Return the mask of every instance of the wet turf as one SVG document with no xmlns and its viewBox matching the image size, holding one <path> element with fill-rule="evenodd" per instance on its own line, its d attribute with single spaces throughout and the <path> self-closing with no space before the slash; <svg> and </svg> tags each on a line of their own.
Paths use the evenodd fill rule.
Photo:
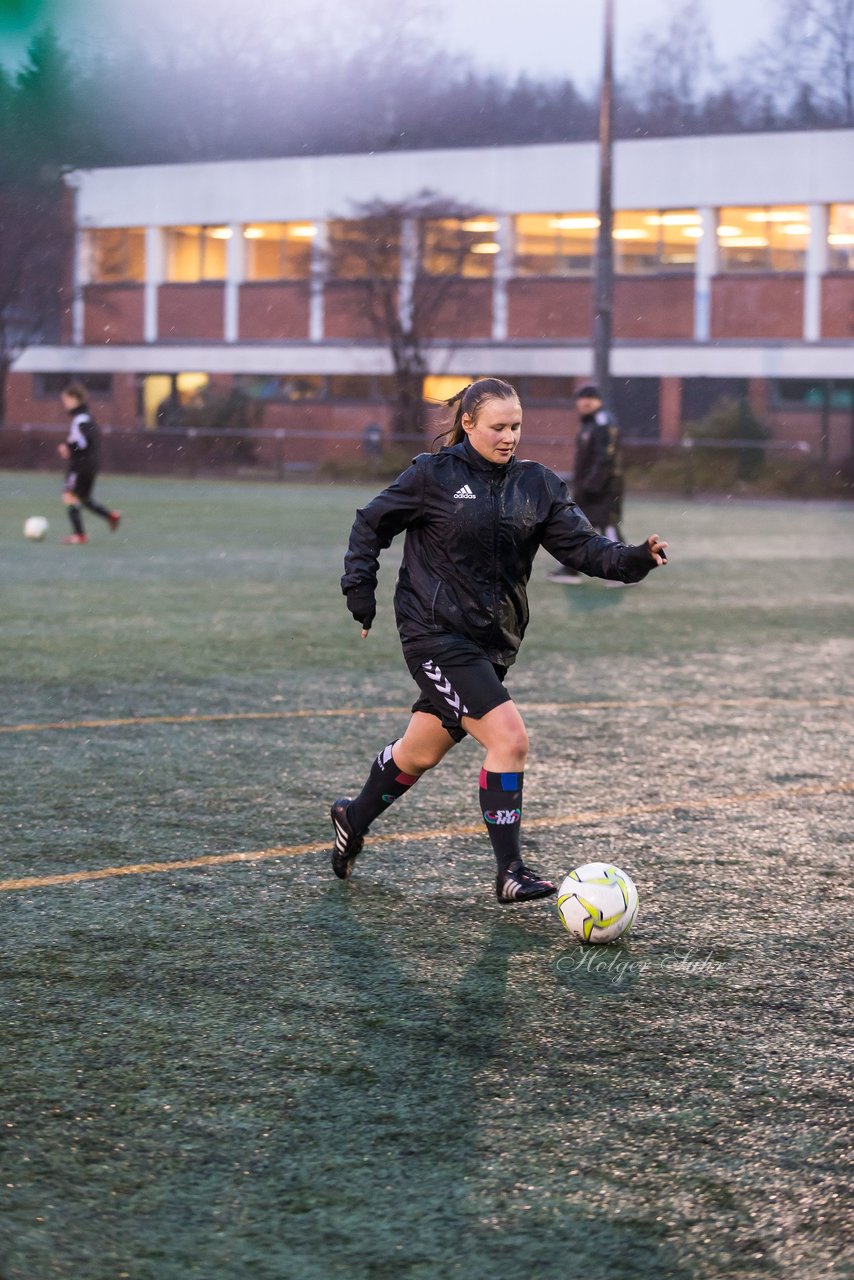
<svg viewBox="0 0 854 1280">
<path fill-rule="evenodd" d="M 5 1280 L 424 1278 L 589 1280 L 824 1280 L 848 1275 L 843 1193 L 853 1137 L 844 1117 L 845 957 L 851 913 L 854 510 L 836 505 L 631 503 L 629 534 L 669 536 L 672 564 L 639 589 L 549 586 L 544 556 L 532 585 L 533 626 L 510 684 L 533 738 L 525 791 L 529 860 L 553 876 L 600 856 L 622 864 L 639 885 L 642 910 L 630 945 L 582 950 L 562 933 L 550 904 L 509 911 L 494 904 L 487 840 L 475 833 L 478 752 L 467 743 L 384 818 L 348 886 L 333 881 L 323 852 L 3 891 L 3 1084 L 0 1276 Z M 116 536 L 94 523 L 88 548 L 58 547 L 62 515 L 46 477 L 2 475 L 0 722 L 3 726 L 167 716 L 185 721 L 0 733 L 4 881 L 326 842 L 328 801 L 358 785 L 373 754 L 398 731 L 412 694 L 389 615 L 394 552 L 385 571 L 380 619 L 363 645 L 337 591 L 342 545 L 363 489 L 103 479 L 104 496 L 128 512 Z M 30 513 L 51 517 L 50 543 L 26 545 L 19 528 Z M 353 715 L 268 718 L 271 712 L 349 709 Z M 194 719 L 258 712 L 259 719 Z"/>
</svg>

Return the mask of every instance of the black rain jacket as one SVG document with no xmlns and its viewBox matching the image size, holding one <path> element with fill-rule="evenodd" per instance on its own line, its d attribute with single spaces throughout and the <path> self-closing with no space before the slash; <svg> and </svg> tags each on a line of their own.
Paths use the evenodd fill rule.
<svg viewBox="0 0 854 1280">
<path fill-rule="evenodd" d="M 647 545 L 630 546 L 599 536 L 569 496 L 565 485 L 554 472 L 536 462 L 513 458 L 508 464 L 494 464 L 477 453 L 467 440 L 433 454 L 419 454 L 398 479 L 357 513 L 350 537 L 341 587 L 349 602 L 374 598 L 380 553 L 400 532 L 407 531 L 395 598 L 396 621 L 404 649 L 444 636 L 462 637 L 476 643 L 493 664 L 512 665 L 530 618 L 526 589 L 536 551 L 541 545 L 560 561 L 590 575 L 627 582 L 641 581 L 655 564 Z"/>
<path fill-rule="evenodd" d="M 99 465 L 100 443 L 100 431 L 86 404 L 81 404 L 68 412 L 71 419 L 68 435 L 65 442 L 69 449 L 68 465 L 70 470 L 78 472 L 97 471 Z"/>
</svg>

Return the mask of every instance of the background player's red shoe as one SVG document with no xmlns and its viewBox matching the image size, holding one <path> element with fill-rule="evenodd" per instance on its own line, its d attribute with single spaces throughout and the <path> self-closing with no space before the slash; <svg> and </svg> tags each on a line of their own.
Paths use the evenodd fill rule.
<svg viewBox="0 0 854 1280">
<path fill-rule="evenodd" d="M 86 544 L 88 541 L 88 536 L 85 534 L 75 534 L 69 535 L 61 539 L 62 544 L 67 545 L 77 545 Z"/>
<path fill-rule="evenodd" d="M 108 518 L 108 525 L 111 532 L 116 531 L 119 526 L 121 519 L 121 512 L 115 511 L 110 511 Z"/>
</svg>

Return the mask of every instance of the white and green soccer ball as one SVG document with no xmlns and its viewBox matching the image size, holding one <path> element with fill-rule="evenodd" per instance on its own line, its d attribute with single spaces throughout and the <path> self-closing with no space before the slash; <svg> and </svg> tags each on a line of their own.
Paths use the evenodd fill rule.
<svg viewBox="0 0 854 1280">
<path fill-rule="evenodd" d="M 613 864 L 589 863 L 570 871 L 560 886 L 557 901 L 558 914 L 563 925 L 575 939 L 589 943 L 610 943 L 629 931 L 637 914 L 639 903 L 637 889 L 629 876 Z"/>
<path fill-rule="evenodd" d="M 46 518 L 39 516 L 31 516 L 24 521 L 23 531 L 25 538 L 31 541 L 43 541 L 49 529 L 49 524 Z"/>
</svg>

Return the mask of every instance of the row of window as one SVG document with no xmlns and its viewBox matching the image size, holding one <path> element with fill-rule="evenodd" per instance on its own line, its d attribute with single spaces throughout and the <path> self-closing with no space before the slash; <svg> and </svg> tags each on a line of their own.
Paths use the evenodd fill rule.
<svg viewBox="0 0 854 1280">
<path fill-rule="evenodd" d="M 304 375 L 244 375 L 235 377 L 234 384 L 253 399 L 268 403 L 293 404 L 320 402 L 388 403 L 394 396 L 394 379 L 378 375 Z M 795 410 L 822 409 L 825 404 L 834 411 L 854 411 L 854 381 L 825 381 L 802 379 L 778 379 L 771 382 L 770 404 L 773 408 Z M 573 405 L 576 380 L 568 377 L 524 376 L 508 378 L 518 391 L 523 405 Z M 157 401 L 174 392 L 181 404 L 189 404 L 209 384 L 208 374 L 190 372 L 173 375 L 141 376 L 141 384 L 154 410 Z M 467 377 L 427 376 L 424 381 L 424 399 L 433 403 L 447 400 L 471 380 Z M 34 393 L 37 398 L 56 399 L 72 377 L 62 373 L 34 374 Z M 88 373 L 73 380 L 83 382 L 92 400 L 109 399 L 113 396 L 113 374 Z M 701 378 L 683 380 L 683 409 L 687 411 L 686 392 L 707 391 L 712 401 L 722 380 Z M 627 391 L 659 379 L 615 379 L 615 401 L 625 400 Z M 739 394 L 747 394 L 745 382 Z"/>
<path fill-rule="evenodd" d="M 566 277 L 592 274 L 600 219 L 593 213 L 518 214 L 512 220 L 512 247 L 501 245 L 498 217 L 427 219 L 418 221 L 417 267 L 422 274 L 490 279 L 503 252 L 512 256 L 512 274 L 521 277 Z M 401 264 L 401 227 L 394 218 L 326 222 L 323 253 L 313 248 L 321 227 L 316 222 L 255 222 L 242 227 L 241 257 L 243 277 L 249 281 L 307 280 L 314 266 L 331 279 L 398 278 Z M 803 272 L 810 231 L 807 206 L 772 207 L 725 207 L 717 210 L 717 269 L 722 272 Z M 623 274 L 693 272 L 703 228 L 698 210 L 616 211 L 613 233 L 616 272 Z M 235 233 L 230 226 L 182 226 L 164 228 L 166 282 L 220 281 L 226 278 L 229 243 Z M 90 281 L 97 283 L 143 282 L 146 276 L 144 228 L 91 229 L 87 234 Z M 827 241 L 829 270 L 854 271 L 854 204 L 837 204 L 829 207 Z"/>
<path fill-rule="evenodd" d="M 251 399 L 267 403 L 294 404 L 341 401 L 387 403 L 395 397 L 395 379 L 389 376 L 353 374 L 327 375 L 299 374 L 277 375 L 235 375 L 232 383 Z M 545 377 L 527 376 L 513 381 L 525 403 L 573 404 L 576 381 L 570 377 Z M 181 403 L 189 403 L 210 382 L 207 373 L 185 372 L 174 375 L 142 375 L 142 381 L 165 386 L 164 394 L 171 390 L 174 376 L 174 388 Z M 472 379 L 466 378 L 428 375 L 424 380 L 424 399 L 437 403 L 449 399 Z M 56 399 L 72 379 L 64 373 L 36 373 L 34 377 L 34 393 L 37 398 Z M 110 399 L 113 394 L 113 374 L 87 373 L 72 380 L 83 382 L 91 399 Z"/>
<path fill-rule="evenodd" d="M 395 378 L 378 375 L 237 375 L 234 381 L 250 398 L 270 403 L 302 403 L 326 401 L 341 401 L 387 403 L 395 398 Z M 573 404 L 576 380 L 570 377 L 525 376 L 512 380 L 524 404 Z M 468 377 L 426 376 L 423 382 L 423 397 L 427 402 L 440 403 L 449 399 L 476 376 L 485 376 L 478 374 Z"/>
</svg>

